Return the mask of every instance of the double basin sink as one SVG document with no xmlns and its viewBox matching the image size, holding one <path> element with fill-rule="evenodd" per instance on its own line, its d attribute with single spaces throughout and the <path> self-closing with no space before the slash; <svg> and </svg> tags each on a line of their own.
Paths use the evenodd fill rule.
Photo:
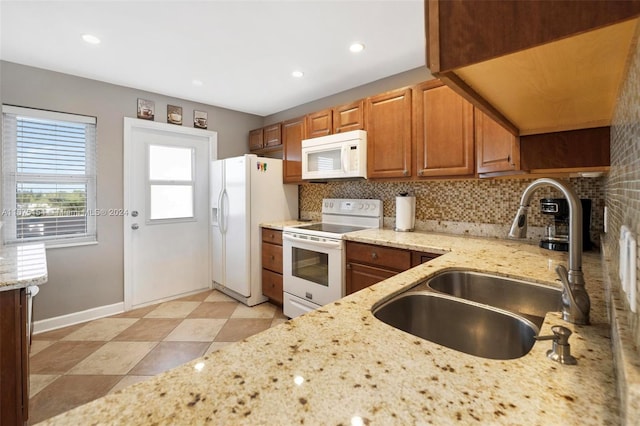
<svg viewBox="0 0 640 426">
<path fill-rule="evenodd" d="M 520 280 L 463 270 L 448 270 L 432 277 L 422 283 L 378 306 L 374 306 L 373 313 L 376 318 L 391 326 L 411 334 L 458 351 L 485 358 L 503 360 L 519 358 L 527 354 L 533 346 L 546 313 L 561 310 L 561 290 Z"/>
</svg>

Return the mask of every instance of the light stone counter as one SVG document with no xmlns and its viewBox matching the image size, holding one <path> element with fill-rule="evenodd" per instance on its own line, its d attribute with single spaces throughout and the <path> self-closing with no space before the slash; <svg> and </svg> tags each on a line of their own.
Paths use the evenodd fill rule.
<svg viewBox="0 0 640 426">
<path fill-rule="evenodd" d="M 279 230 L 283 230 L 284 227 L 303 225 L 308 225 L 316 222 L 308 221 L 304 221 L 292 219 L 292 220 L 277 222 L 268 222 L 260 224 L 261 228 L 267 228 Z"/>
<path fill-rule="evenodd" d="M 575 326 L 562 321 L 558 313 L 548 313 L 540 334 L 550 334 L 551 325 L 563 324 L 573 331 L 570 342 L 578 366 L 564 366 L 548 360 L 545 354 L 551 345 L 548 340 L 536 343 L 530 353 L 518 359 L 505 361 L 485 359 L 458 352 L 394 329 L 373 317 L 370 308 L 443 269 L 460 267 L 521 278 L 556 286 L 554 265 L 567 259 L 565 254 L 550 252 L 525 243 L 423 233 L 398 233 L 388 230 L 366 230 L 349 234 L 348 239 L 447 254 L 317 310 L 158 376 L 77 408 L 44 423 L 54 425 L 87 424 L 158 424 L 285 425 L 292 424 L 323 425 L 376 424 L 382 425 L 437 424 L 470 424 L 547 425 L 551 424 L 602 425 L 619 423 L 608 323 L 604 303 L 603 279 L 598 254 L 584 255 L 584 270 L 592 305 L 590 326 Z"/>
<path fill-rule="evenodd" d="M 0 247 L 0 291 L 7 291 L 26 287 L 32 285 L 40 285 L 46 282 L 48 278 L 45 248 L 43 244 L 27 244 L 23 245 L 9 245 Z"/>
</svg>

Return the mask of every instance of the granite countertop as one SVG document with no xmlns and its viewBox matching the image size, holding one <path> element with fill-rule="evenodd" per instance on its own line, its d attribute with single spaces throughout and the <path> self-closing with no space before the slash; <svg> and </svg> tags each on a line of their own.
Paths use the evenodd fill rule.
<svg viewBox="0 0 640 426">
<path fill-rule="evenodd" d="M 491 360 L 468 355 L 413 336 L 386 325 L 371 315 L 372 307 L 440 271 L 450 268 L 464 268 L 520 278 L 558 287 L 554 270 L 555 264 L 566 262 L 566 254 L 546 251 L 527 243 L 426 233 L 399 233 L 389 230 L 365 230 L 348 234 L 346 239 L 445 254 L 433 260 L 302 316 L 153 378 L 97 400 L 48 420 L 45 424 L 286 424 L 466 424 L 470 423 L 522 425 L 573 424 L 616 424 L 620 422 L 599 254 L 585 254 L 583 268 L 592 305 L 590 326 L 577 326 L 562 321 L 558 313 L 548 313 L 540 334 L 551 334 L 550 326 L 558 324 L 566 326 L 573 331 L 570 341 L 572 353 L 578 360 L 578 366 L 565 366 L 550 361 L 545 354 L 552 344 L 548 341 L 537 342 L 529 354 L 514 360 Z"/>
<path fill-rule="evenodd" d="M 44 244 L 36 244 L 14 245 L 0 246 L 0 291 L 7 291 L 26 287 L 32 285 L 40 285 L 46 282 L 48 278 L 45 248 Z"/>
<path fill-rule="evenodd" d="M 278 230 L 282 230 L 286 227 L 304 225 L 308 225 L 312 223 L 316 223 L 317 222 L 306 220 L 299 220 L 293 219 L 291 220 L 275 222 L 267 222 L 259 224 L 262 228 L 266 228 Z"/>
</svg>

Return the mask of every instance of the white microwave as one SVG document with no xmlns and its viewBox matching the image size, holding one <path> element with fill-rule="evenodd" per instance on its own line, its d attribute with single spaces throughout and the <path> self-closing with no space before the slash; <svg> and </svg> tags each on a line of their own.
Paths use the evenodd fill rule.
<svg viewBox="0 0 640 426">
<path fill-rule="evenodd" d="M 367 135 L 365 130 L 357 130 L 310 139 L 302 140 L 302 180 L 308 180 L 348 179 L 367 178 Z"/>
</svg>

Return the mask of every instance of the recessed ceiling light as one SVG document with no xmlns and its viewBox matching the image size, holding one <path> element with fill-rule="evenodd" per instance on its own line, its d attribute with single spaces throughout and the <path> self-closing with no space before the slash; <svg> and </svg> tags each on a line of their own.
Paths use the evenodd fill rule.
<svg viewBox="0 0 640 426">
<path fill-rule="evenodd" d="M 89 34 L 83 34 L 82 37 L 83 40 L 88 43 L 93 44 L 98 44 L 102 41 L 99 38 L 93 35 Z"/>
<path fill-rule="evenodd" d="M 364 44 L 357 42 L 355 43 L 353 43 L 349 48 L 350 51 L 354 53 L 358 53 L 364 50 L 365 47 Z"/>
<path fill-rule="evenodd" d="M 204 83 L 201 80 L 197 79 L 193 79 L 192 82 L 193 85 L 196 86 L 203 86 Z"/>
<path fill-rule="evenodd" d="M 304 76 L 304 73 L 301 71 L 297 70 L 292 72 L 292 76 L 296 78 L 300 78 Z"/>
</svg>

